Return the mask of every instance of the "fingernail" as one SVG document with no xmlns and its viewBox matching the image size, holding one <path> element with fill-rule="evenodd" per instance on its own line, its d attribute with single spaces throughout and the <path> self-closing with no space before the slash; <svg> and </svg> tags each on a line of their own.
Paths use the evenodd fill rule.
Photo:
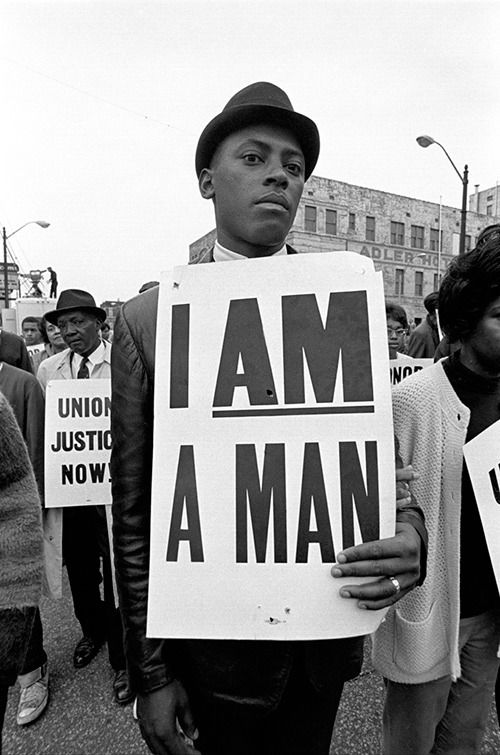
<svg viewBox="0 0 500 755">
<path fill-rule="evenodd" d="M 348 591 L 344 589 L 340 591 L 340 596 L 343 598 L 349 598 L 351 597 L 351 593 Z"/>
<path fill-rule="evenodd" d="M 361 609 L 362 609 L 366 610 L 367 608 L 366 604 L 362 603 L 358 603 L 358 607 Z"/>
<path fill-rule="evenodd" d="M 331 572 L 332 576 L 337 577 L 341 577 L 342 575 L 342 571 L 337 567 L 333 567 L 331 570 Z"/>
<path fill-rule="evenodd" d="M 347 558 L 346 557 L 343 553 L 339 553 L 337 556 L 337 562 L 340 563 L 345 563 L 347 562 Z"/>
</svg>

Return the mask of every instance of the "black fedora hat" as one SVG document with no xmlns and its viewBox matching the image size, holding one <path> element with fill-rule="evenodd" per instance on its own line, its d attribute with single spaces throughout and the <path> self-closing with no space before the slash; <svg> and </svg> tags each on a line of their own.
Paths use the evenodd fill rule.
<svg viewBox="0 0 500 755">
<path fill-rule="evenodd" d="M 274 84 L 266 82 L 257 82 L 246 87 L 235 94 L 228 102 L 221 113 L 209 122 L 200 136 L 196 152 L 195 164 L 198 177 L 202 170 L 209 167 L 211 160 L 219 144 L 230 134 L 252 124 L 271 123 L 289 129 L 296 137 L 302 149 L 305 159 L 305 179 L 309 178 L 317 162 L 320 143 L 318 130 L 315 123 L 307 117 L 295 112 L 287 94 Z"/>
<path fill-rule="evenodd" d="M 106 312 L 101 308 L 96 306 L 96 302 L 91 294 L 85 291 L 77 289 L 68 289 L 61 292 L 56 305 L 56 309 L 47 312 L 44 316 L 47 321 L 57 326 L 58 317 L 71 311 L 76 309 L 91 312 L 103 323 L 106 318 Z"/>
</svg>

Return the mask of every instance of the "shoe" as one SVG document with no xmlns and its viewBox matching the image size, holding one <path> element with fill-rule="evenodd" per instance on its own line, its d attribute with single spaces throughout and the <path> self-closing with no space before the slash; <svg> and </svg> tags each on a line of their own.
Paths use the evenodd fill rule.
<svg viewBox="0 0 500 755">
<path fill-rule="evenodd" d="M 41 675 L 39 679 L 31 684 L 22 688 L 18 705 L 16 720 L 18 725 L 26 725 L 36 720 L 42 713 L 47 705 L 49 698 L 48 682 L 49 678 L 47 662 L 41 668 Z"/>
<path fill-rule="evenodd" d="M 103 643 L 103 639 L 99 639 L 89 636 L 83 636 L 77 645 L 74 652 L 73 661 L 75 668 L 83 668 L 89 664 L 97 654 L 100 648 Z"/>
<path fill-rule="evenodd" d="M 116 671 L 113 684 L 114 700 L 120 705 L 126 705 L 132 702 L 134 698 L 134 695 L 129 685 L 128 675 L 126 669 Z"/>
</svg>

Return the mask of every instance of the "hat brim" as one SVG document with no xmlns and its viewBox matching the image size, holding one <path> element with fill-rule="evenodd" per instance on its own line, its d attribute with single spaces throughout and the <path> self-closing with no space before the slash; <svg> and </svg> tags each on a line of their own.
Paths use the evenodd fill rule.
<svg viewBox="0 0 500 755">
<path fill-rule="evenodd" d="M 291 131 L 296 137 L 301 147 L 305 160 L 305 179 L 307 180 L 314 169 L 319 155 L 320 143 L 319 134 L 316 124 L 308 117 L 294 111 L 279 107 L 264 105 L 242 105 L 223 112 L 218 115 L 206 126 L 201 135 L 197 146 L 195 162 L 198 177 L 202 170 L 209 167 L 213 156 L 217 148 L 225 138 L 236 131 L 251 125 L 271 123 Z"/>
<path fill-rule="evenodd" d="M 103 308 L 87 306 L 73 306 L 71 307 L 61 308 L 50 311 L 44 314 L 44 318 L 49 322 L 57 326 L 57 321 L 60 316 L 76 310 L 79 310 L 92 313 L 101 322 L 105 322 L 107 315 Z"/>
</svg>

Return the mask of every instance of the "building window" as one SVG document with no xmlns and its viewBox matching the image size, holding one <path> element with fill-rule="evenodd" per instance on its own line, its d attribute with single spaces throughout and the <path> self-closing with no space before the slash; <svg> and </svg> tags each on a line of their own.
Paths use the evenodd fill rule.
<svg viewBox="0 0 500 755">
<path fill-rule="evenodd" d="M 326 234 L 333 235 L 337 235 L 337 211 L 330 209 L 326 209 L 325 214 L 325 230 Z"/>
<path fill-rule="evenodd" d="M 317 228 L 317 207 L 305 205 L 305 210 L 305 226 L 304 224 L 305 231 L 312 232 L 316 232 Z"/>
<path fill-rule="evenodd" d="M 493 201 L 493 195 L 491 194 L 487 196 L 487 201 Z"/>
<path fill-rule="evenodd" d="M 351 231 L 355 231 L 355 221 L 356 217 L 354 213 L 349 213 L 348 222 L 348 230 Z"/>
<path fill-rule="evenodd" d="M 434 273 L 433 280 L 433 291 L 439 291 L 440 281 L 441 276 L 440 275 L 438 279 L 438 274 L 436 273 Z"/>
<path fill-rule="evenodd" d="M 415 296 L 420 297 L 424 296 L 423 295 L 423 272 L 421 271 L 416 271 L 415 274 Z"/>
<path fill-rule="evenodd" d="M 430 228 L 430 251 L 439 251 L 440 247 L 442 250 L 443 236 L 443 232 L 442 229 L 440 234 L 438 229 L 434 229 Z M 439 234 L 440 238 L 441 244 L 439 244 Z"/>
<path fill-rule="evenodd" d="M 371 241 L 375 241 L 375 217 L 371 216 L 366 216 L 366 240 Z"/>
<path fill-rule="evenodd" d="M 396 296 L 400 296 L 404 294 L 404 269 L 395 269 L 395 292 Z"/>
<path fill-rule="evenodd" d="M 486 210 L 486 215 L 488 216 L 492 216 L 493 214 L 493 206 L 491 205 L 487 205 Z"/>
<path fill-rule="evenodd" d="M 397 222 L 391 221 L 390 232 L 391 240 L 391 244 L 404 246 L 404 234 L 405 232 L 404 223 Z"/>
<path fill-rule="evenodd" d="M 413 248 L 424 249 L 424 227 L 415 225 L 411 225 L 411 247 Z"/>
<path fill-rule="evenodd" d="M 466 251 L 470 251 L 471 249 L 471 235 L 466 235 L 465 238 L 465 249 Z"/>
</svg>

